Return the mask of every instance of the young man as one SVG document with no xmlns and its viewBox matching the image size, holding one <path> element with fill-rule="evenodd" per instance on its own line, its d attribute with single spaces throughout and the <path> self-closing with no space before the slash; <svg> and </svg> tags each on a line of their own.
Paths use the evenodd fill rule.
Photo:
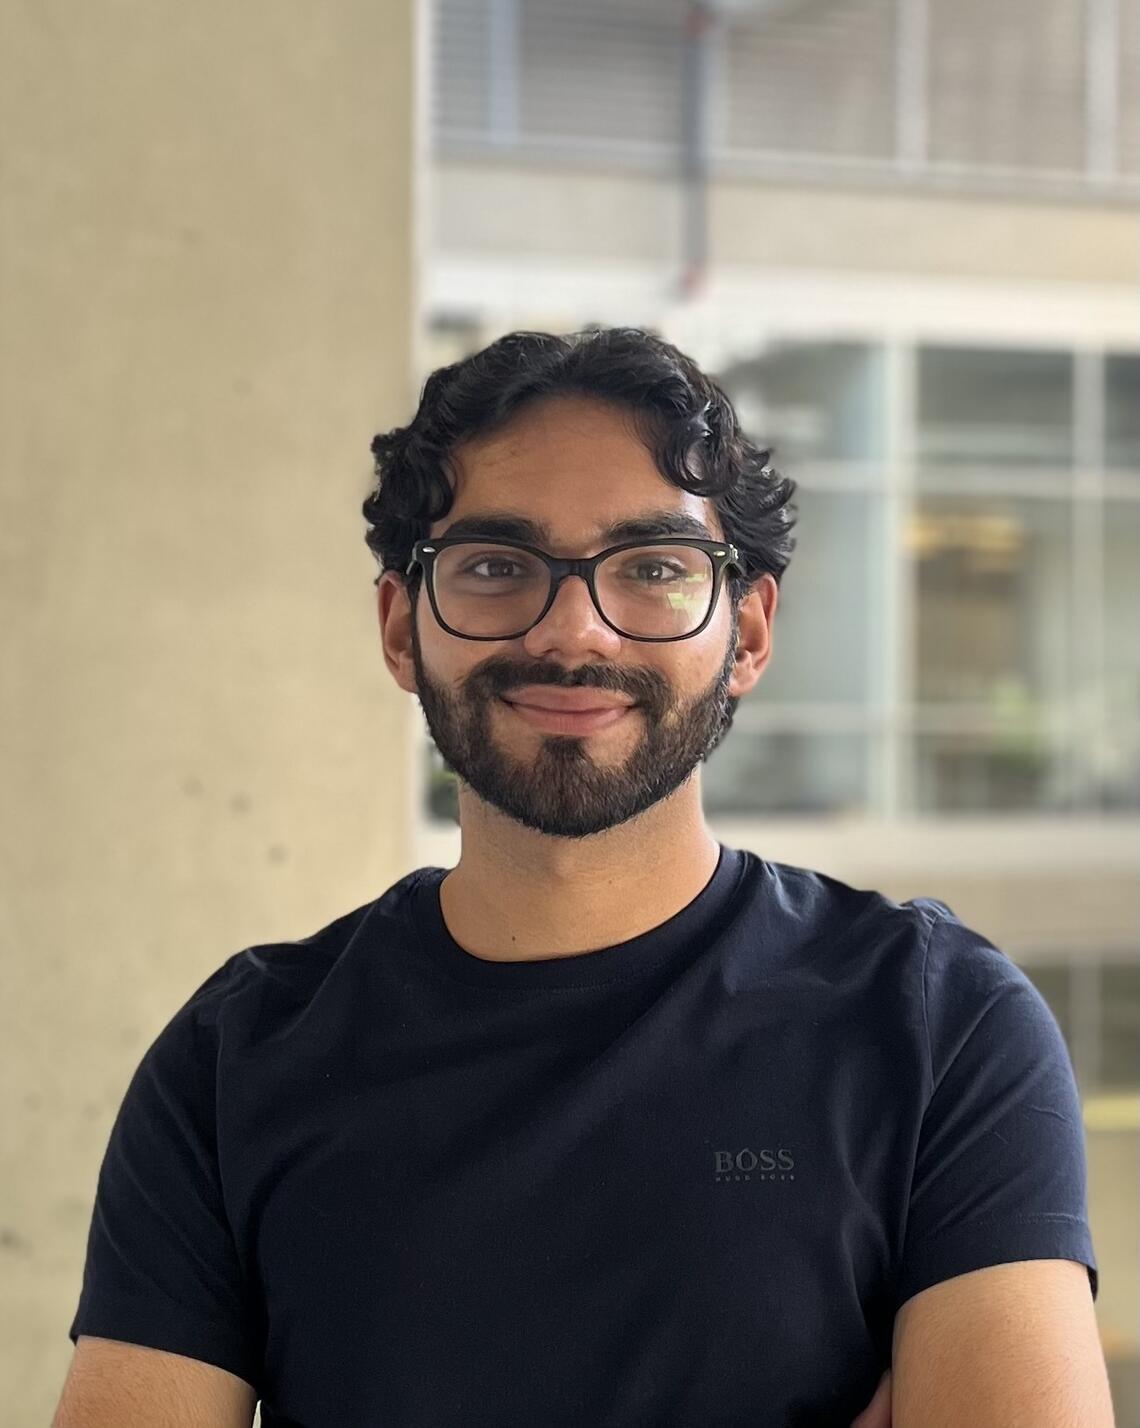
<svg viewBox="0 0 1140 1428">
<path fill-rule="evenodd" d="M 1111 1424 L 1093 1305 L 1098 1277 L 1087 1217 L 1081 1110 L 1066 1047 L 1047 1005 L 1014 964 L 933 897 L 903 902 L 719 843 L 703 819 L 699 770 L 771 660 L 780 579 L 793 553 L 793 486 L 741 432 L 726 396 L 677 349 L 639 329 L 512 335 L 429 378 L 413 421 L 374 440 L 378 485 L 363 507 L 380 565 L 378 611 L 383 657 L 398 686 L 419 700 L 437 748 L 457 777 L 462 854 L 454 869 L 422 868 L 304 941 L 246 949 L 217 969 L 159 1036 L 130 1084 L 101 1172 L 81 1300 L 70 1335 L 120 1358 L 101 1381 L 121 1384 L 126 1346 L 158 1375 L 173 1358 L 231 1394 L 215 1423 L 246 1423 L 256 1392 L 265 1428 L 670 1425 L 886 1425 Z"/>
</svg>

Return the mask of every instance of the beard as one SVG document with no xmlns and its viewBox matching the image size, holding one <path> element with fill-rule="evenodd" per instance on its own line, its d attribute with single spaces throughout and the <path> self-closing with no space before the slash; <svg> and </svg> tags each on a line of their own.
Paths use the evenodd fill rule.
<svg viewBox="0 0 1140 1428">
<path fill-rule="evenodd" d="M 724 659 L 713 683 L 688 700 L 679 699 L 654 671 L 640 670 L 642 689 L 615 686 L 609 667 L 602 679 L 564 678 L 556 685 L 536 668 L 520 669 L 505 659 L 493 658 L 470 673 L 456 691 L 433 681 L 424 667 L 416 611 L 418 600 L 412 599 L 412 639 L 418 698 L 432 739 L 446 767 L 486 803 L 527 828 L 551 836 L 578 839 L 596 835 L 627 822 L 676 792 L 719 745 L 731 726 L 739 698 L 728 693 L 739 634 L 738 603 L 730 599 L 731 629 Z M 585 735 L 548 734 L 526 723 L 502 702 L 501 695 L 530 684 L 604 688 L 637 700 L 637 705 L 613 727 Z"/>
</svg>

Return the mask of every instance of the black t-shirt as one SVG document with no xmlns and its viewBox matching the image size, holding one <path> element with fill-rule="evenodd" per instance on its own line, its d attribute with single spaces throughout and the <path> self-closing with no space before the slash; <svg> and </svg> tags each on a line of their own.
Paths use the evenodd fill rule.
<svg viewBox="0 0 1140 1428">
<path fill-rule="evenodd" d="M 904 901 L 722 845 L 717 871 L 700 895 L 666 923 L 622 944 L 572 957 L 497 963 L 466 953 L 450 936 L 439 907 L 440 867 L 412 871 L 378 898 L 301 941 L 251 947 L 227 959 L 175 1014 L 140 1060 L 114 1124 L 98 1179 L 81 1296 L 70 1331 L 165 1349 L 222 1367 L 255 1385 L 265 1428 L 587 1428 L 669 1425 L 850 1425 L 890 1361 L 893 1319 L 901 1302 L 932 1284 L 992 1263 L 1062 1257 L 1086 1264 L 1094 1300 L 1098 1276 L 1087 1215 L 1084 1122 L 1072 1065 L 1057 1021 L 1024 972 L 935 898 Z"/>
</svg>

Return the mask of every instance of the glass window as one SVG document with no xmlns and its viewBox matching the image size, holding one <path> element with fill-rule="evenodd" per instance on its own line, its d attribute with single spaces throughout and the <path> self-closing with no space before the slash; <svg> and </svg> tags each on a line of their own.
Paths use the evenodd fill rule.
<svg viewBox="0 0 1140 1428">
<path fill-rule="evenodd" d="M 1032 982 L 1048 1004 L 1058 1023 L 1072 1052 L 1071 1038 L 1072 1030 L 1072 1001 L 1070 963 L 1066 962 L 1023 964 L 1020 968 Z"/>
<path fill-rule="evenodd" d="M 794 534 L 799 542 L 782 580 L 772 631 L 772 654 L 756 688 L 745 698 L 765 702 L 869 703 L 881 689 L 880 663 L 884 654 L 875 578 L 885 562 L 884 498 L 865 492 L 832 492 L 799 487 L 793 499 L 798 509 Z"/>
<path fill-rule="evenodd" d="M 1031 725 L 1027 729 L 991 734 L 968 731 L 945 733 L 917 733 L 915 741 L 915 808 L 922 813 L 966 813 L 1062 810 L 1069 808 L 1071 801 L 1066 782 L 1067 763 L 1064 745 Z"/>
<path fill-rule="evenodd" d="M 929 144 L 932 159 L 957 164 L 1006 166 L 1080 172 L 1084 165 L 1085 103 L 1085 7 L 1070 0 L 1004 0 L 997 6 L 986 0 L 929 0 Z"/>
<path fill-rule="evenodd" d="M 1106 358 L 1105 375 L 1106 467 L 1140 471 L 1140 354 L 1110 354 Z"/>
<path fill-rule="evenodd" d="M 477 319 L 457 313 L 453 314 L 440 311 L 434 314 L 423 330 L 423 367 L 420 378 L 421 383 L 438 367 L 457 362 L 478 350 L 484 343 L 483 331 Z"/>
<path fill-rule="evenodd" d="M 1120 28 L 1119 57 L 1118 121 L 1119 167 L 1122 173 L 1140 177 L 1140 6 L 1131 3 L 1118 6 L 1118 19 Z M 1140 1395 L 1140 1381 L 1137 1382 L 1137 1394 Z"/>
<path fill-rule="evenodd" d="M 732 149 L 890 157 L 895 144 L 894 37 L 896 22 L 894 0 L 833 0 L 827 5 L 751 4 L 716 7 L 727 13 L 724 94 L 727 145 Z"/>
<path fill-rule="evenodd" d="M 718 379 L 737 407 L 741 423 L 750 438 L 765 447 L 775 447 L 774 463 L 795 477 L 795 465 L 806 462 L 880 460 L 884 452 L 884 365 L 882 348 L 858 342 L 814 342 L 780 341 L 748 361 L 735 365 L 721 374 Z"/>
<path fill-rule="evenodd" d="M 847 815 L 867 812 L 867 735 L 764 728 L 745 699 L 737 708 L 732 729 L 702 767 L 702 803 L 707 815 L 745 816 L 761 814 L 812 815 Z"/>
<path fill-rule="evenodd" d="M 924 347 L 917 353 L 917 418 L 916 451 L 920 482 L 937 477 L 939 466 L 969 464 L 1006 466 L 1071 466 L 1073 458 L 1073 404 L 1072 357 L 1069 353 L 991 349 Z"/>
<path fill-rule="evenodd" d="M 1034 706 L 1064 697 L 1070 650 L 1070 504 L 1065 500 L 928 497 L 918 499 L 909 532 L 916 602 L 912 652 L 915 698 L 920 703 L 976 703 L 1013 722 L 1031 714 Z"/>
<path fill-rule="evenodd" d="M 436 0 L 436 22 L 433 27 L 433 82 L 430 86 L 433 132 L 452 130 L 463 132 L 482 132 L 488 123 L 489 40 L 488 10 L 485 0 Z"/>
<path fill-rule="evenodd" d="M 597 139 L 673 147 L 680 142 L 682 123 L 682 48 L 684 7 L 680 0 L 625 0 L 618 6 L 611 0 L 530 0 L 518 9 L 518 72 L 520 127 L 526 136 L 560 139 Z"/>
<path fill-rule="evenodd" d="M 443 758 L 431 737 L 425 718 L 424 723 L 424 743 L 422 747 L 424 790 L 427 814 L 432 821 L 459 823 L 458 781 L 454 772 Z"/>
<path fill-rule="evenodd" d="M 1100 1013 L 1101 1029 L 1100 1084 L 1106 1090 L 1135 1090 L 1140 1088 L 1140 965 L 1133 963 L 1102 963 L 1100 970 Z"/>
</svg>

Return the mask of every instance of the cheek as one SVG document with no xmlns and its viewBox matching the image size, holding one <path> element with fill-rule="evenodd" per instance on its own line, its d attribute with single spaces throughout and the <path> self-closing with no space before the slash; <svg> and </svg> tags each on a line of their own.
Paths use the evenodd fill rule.
<svg viewBox="0 0 1140 1428">
<path fill-rule="evenodd" d="M 688 642 L 690 647 L 675 662 L 675 677 L 687 690 L 706 687 L 723 676 L 725 670 L 731 668 L 735 660 L 735 648 L 729 621 L 722 616 L 712 621 L 706 631 Z"/>
</svg>

